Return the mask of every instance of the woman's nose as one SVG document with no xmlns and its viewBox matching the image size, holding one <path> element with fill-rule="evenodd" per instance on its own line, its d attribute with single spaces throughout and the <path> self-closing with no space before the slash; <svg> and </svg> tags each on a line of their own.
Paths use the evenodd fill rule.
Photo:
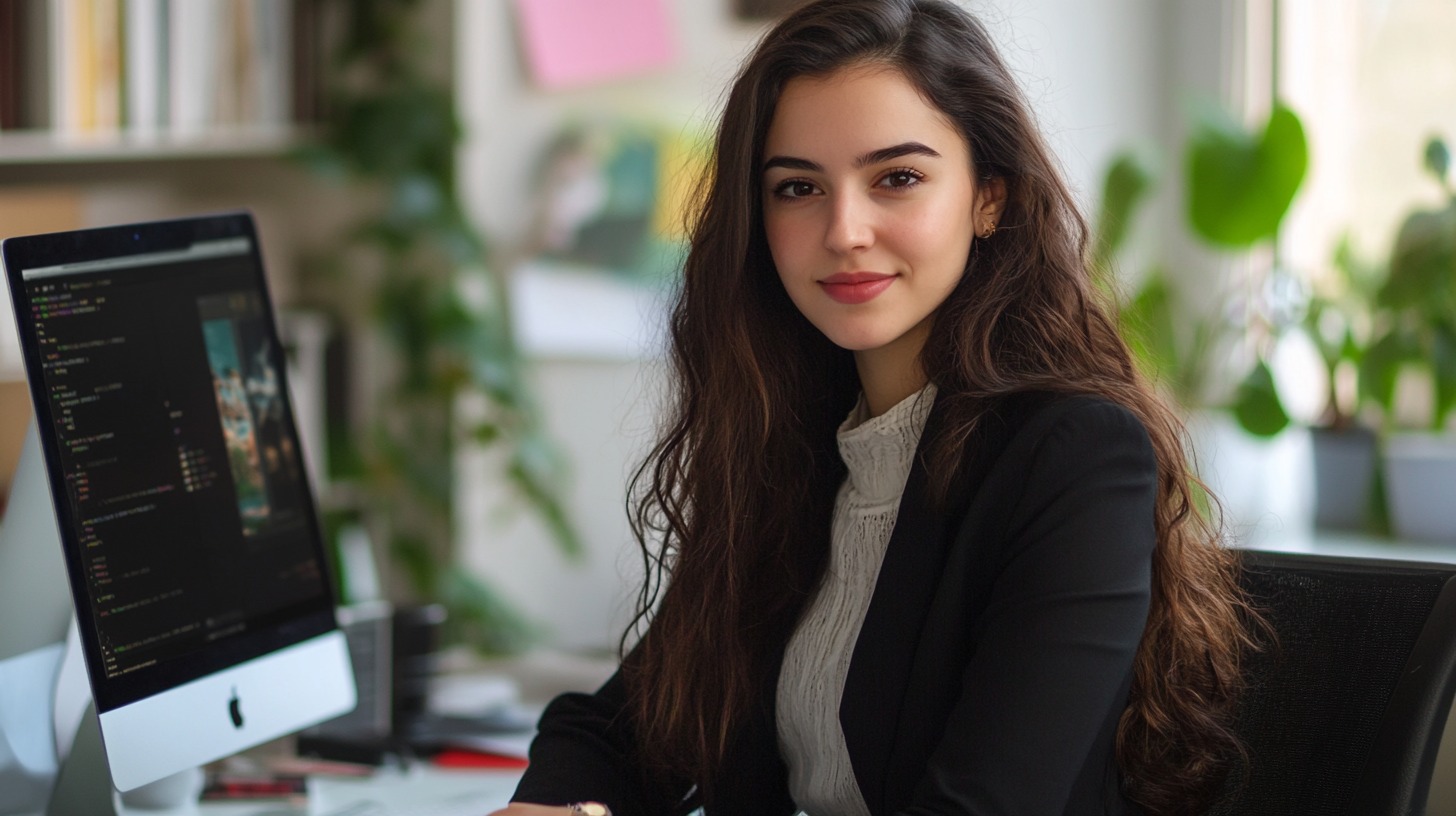
<svg viewBox="0 0 1456 816">
<path fill-rule="evenodd" d="M 851 195 L 837 195 L 831 197 L 824 242 L 827 249 L 838 254 L 846 254 L 867 248 L 873 244 L 874 234 L 869 203 Z"/>
</svg>

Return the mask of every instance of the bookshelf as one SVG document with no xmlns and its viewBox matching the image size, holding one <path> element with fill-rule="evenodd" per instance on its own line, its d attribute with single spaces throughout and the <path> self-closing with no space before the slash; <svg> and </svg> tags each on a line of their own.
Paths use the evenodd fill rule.
<svg viewBox="0 0 1456 816">
<path fill-rule="evenodd" d="M 348 196 L 319 182 L 289 158 L 309 141 L 310 124 L 319 120 L 326 55 L 337 35 L 324 0 L 0 0 L 0 214 L 0 236 L 168 217 L 187 213 L 244 208 L 254 211 L 265 234 L 270 271 L 281 301 L 287 302 L 294 261 L 311 234 L 317 242 L 350 206 Z M 0 381 L 16 376 L 12 351 L 0 326 Z"/>
<path fill-rule="evenodd" d="M 326 56 L 331 39 L 326 0 L 0 0 L 0 195 L 9 185 L 47 180 L 34 167 L 251 159 L 285 157 L 308 140 L 308 123 L 319 121 Z M 106 184 L 110 174 L 99 167 L 93 183 Z M 219 165 L 209 175 L 222 182 L 229 173 Z"/>
<path fill-rule="evenodd" d="M 246 208 L 257 218 L 273 295 L 284 310 L 295 304 L 299 261 L 328 247 L 359 206 L 347 191 L 324 182 L 290 157 L 309 142 L 312 123 L 319 120 L 324 59 L 331 37 L 324 0 L 0 0 L 0 237 Z M 0 285 L 0 496 L 9 482 L 18 442 L 30 412 L 8 298 Z"/>
<path fill-rule="evenodd" d="M 76 135 L 66 135 L 43 129 L 0 132 L 0 166 L 129 162 L 159 162 L 200 159 L 234 159 L 280 157 L 307 143 L 308 128 L 296 125 L 256 125 L 212 128 L 202 133 L 184 135 L 175 133 L 122 131 Z"/>
<path fill-rule="evenodd" d="M 317 118 L 327 25 L 325 0 L 0 0 L 0 136 L 14 130 L 53 133 L 61 144 L 112 142 L 121 150 L 133 145 L 196 141 L 206 145 L 237 132 L 276 131 Z"/>
</svg>

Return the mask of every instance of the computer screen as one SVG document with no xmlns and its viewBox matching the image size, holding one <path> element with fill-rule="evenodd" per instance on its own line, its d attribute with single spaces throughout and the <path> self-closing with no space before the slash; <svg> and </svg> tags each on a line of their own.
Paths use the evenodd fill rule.
<svg viewBox="0 0 1456 816">
<path fill-rule="evenodd" d="M 338 631 L 323 545 L 285 380 L 285 363 L 266 286 L 255 228 L 245 213 L 8 239 L 2 250 L 88 672 L 115 785 L 122 791 L 352 709 L 353 687 L 342 636 Z"/>
</svg>

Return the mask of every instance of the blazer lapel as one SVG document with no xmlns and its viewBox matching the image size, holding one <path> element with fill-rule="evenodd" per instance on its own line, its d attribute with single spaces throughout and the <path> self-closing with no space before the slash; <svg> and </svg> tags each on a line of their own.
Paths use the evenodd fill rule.
<svg viewBox="0 0 1456 816">
<path fill-rule="evenodd" d="M 856 643 L 839 708 L 841 726 L 852 766 L 864 800 L 873 814 L 890 814 L 902 803 L 890 802 L 887 795 L 913 788 L 914 780 L 890 780 L 903 705 L 914 695 L 909 685 L 917 651 L 922 648 L 920 635 L 940 583 L 948 549 L 965 513 L 987 474 L 1034 405 L 1050 395 L 1027 392 L 1005 398 L 987 410 L 966 444 L 966 455 L 951 485 L 945 509 L 938 511 L 932 503 L 925 460 L 926 441 L 933 439 L 946 419 L 939 400 L 929 416 L 901 500 L 896 521 L 869 606 Z"/>
<path fill-rule="evenodd" d="M 878 580 L 856 643 L 840 703 L 840 720 L 850 760 L 863 797 L 872 814 L 882 812 L 884 773 L 889 764 L 895 725 L 899 718 L 909 671 L 917 644 L 915 636 L 928 611 L 931 593 L 943 558 L 943 520 L 931 512 L 926 486 L 927 475 L 918 455 L 906 485 L 891 538 L 880 569 Z"/>
</svg>

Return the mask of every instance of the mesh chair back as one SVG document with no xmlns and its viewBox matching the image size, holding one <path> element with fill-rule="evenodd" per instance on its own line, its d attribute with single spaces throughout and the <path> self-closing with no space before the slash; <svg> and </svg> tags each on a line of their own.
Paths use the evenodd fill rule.
<svg viewBox="0 0 1456 816">
<path fill-rule="evenodd" d="M 1423 813 L 1435 756 L 1451 701 L 1456 660 L 1456 565 L 1246 552 L 1243 584 L 1255 604 L 1277 632 L 1277 641 L 1249 660 L 1250 684 L 1238 727 L 1251 758 L 1248 767 L 1234 772 L 1216 814 L 1348 814 L 1362 816 Z"/>
</svg>

